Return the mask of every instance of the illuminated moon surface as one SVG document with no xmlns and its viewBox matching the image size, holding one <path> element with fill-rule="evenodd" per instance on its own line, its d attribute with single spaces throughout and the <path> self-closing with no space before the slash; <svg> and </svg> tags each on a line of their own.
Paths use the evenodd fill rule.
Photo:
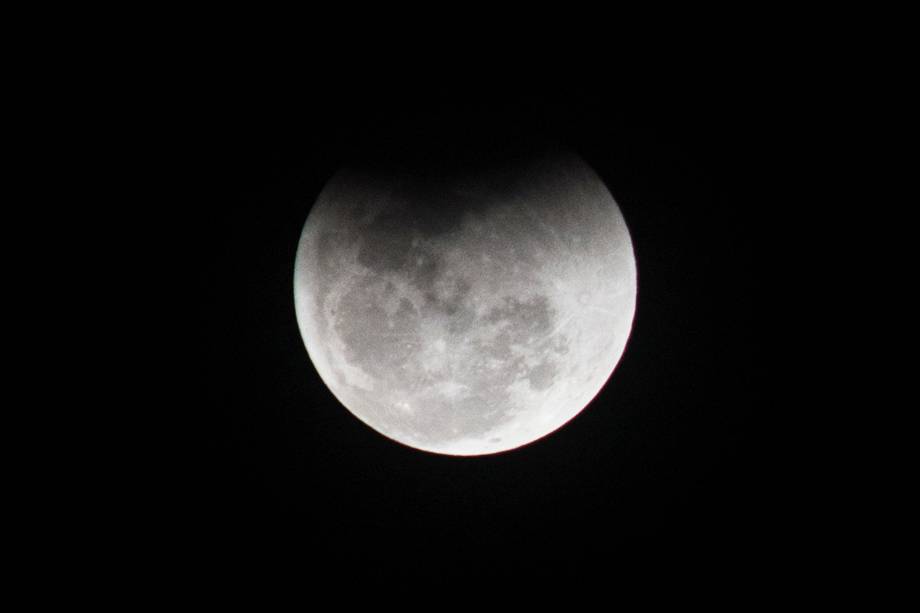
<svg viewBox="0 0 920 613">
<path fill-rule="evenodd" d="M 572 152 L 536 155 L 492 168 L 445 173 L 343 169 L 327 183 L 305 222 L 296 257 L 294 286 L 297 321 L 311 360 L 325 384 L 349 411 L 377 432 L 413 448 L 449 455 L 484 455 L 514 449 L 556 431 L 590 403 L 610 377 L 625 348 L 632 324 L 636 301 L 636 267 L 630 235 L 616 202 L 594 171 Z"/>
</svg>

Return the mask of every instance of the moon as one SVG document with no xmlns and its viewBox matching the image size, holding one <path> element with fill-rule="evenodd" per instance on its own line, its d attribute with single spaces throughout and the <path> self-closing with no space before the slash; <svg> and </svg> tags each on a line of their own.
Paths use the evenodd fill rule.
<svg viewBox="0 0 920 613">
<path fill-rule="evenodd" d="M 556 431 L 583 410 L 609 380 L 626 347 L 635 312 L 637 284 L 633 244 L 623 214 L 599 176 L 571 151 L 544 152 L 451 168 L 419 162 L 405 166 L 346 166 L 329 180 L 308 215 L 296 252 L 294 282 L 296 318 L 310 359 L 332 393 L 354 416 L 384 436 L 416 449 L 455 456 L 486 455 L 518 448 Z"/>
</svg>

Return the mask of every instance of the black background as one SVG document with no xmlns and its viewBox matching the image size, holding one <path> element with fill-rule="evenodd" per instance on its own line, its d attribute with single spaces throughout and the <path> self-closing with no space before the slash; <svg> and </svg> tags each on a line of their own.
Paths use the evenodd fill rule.
<svg viewBox="0 0 920 613">
<path fill-rule="evenodd" d="M 198 355 L 191 443 L 196 459 L 179 515 L 187 544 L 210 565 L 235 567 L 292 562 L 320 564 L 328 576 L 427 576 L 438 582 L 474 575 L 607 573 L 622 567 L 743 575 L 768 558 L 778 529 L 773 472 L 778 463 L 765 435 L 764 362 L 755 332 L 763 310 L 754 299 L 760 277 L 755 256 L 759 220 L 750 176 L 761 161 L 762 112 L 729 76 L 715 84 L 671 75 L 628 87 L 620 79 L 556 73 L 551 79 L 509 78 L 506 73 L 480 79 L 442 69 L 399 75 L 387 72 L 345 78 L 319 74 L 223 80 L 184 119 L 196 138 L 189 144 L 197 193 L 184 215 L 195 237 Z M 510 453 L 463 459 L 425 453 L 396 444 L 363 425 L 335 400 L 313 369 L 296 325 L 292 281 L 296 243 L 313 200 L 335 170 L 360 153 L 433 147 L 465 154 L 478 147 L 492 151 L 536 137 L 552 139 L 574 149 L 599 173 L 621 208 L 634 240 L 638 272 L 638 303 L 632 336 L 612 379 L 585 411 L 556 433 Z"/>
</svg>

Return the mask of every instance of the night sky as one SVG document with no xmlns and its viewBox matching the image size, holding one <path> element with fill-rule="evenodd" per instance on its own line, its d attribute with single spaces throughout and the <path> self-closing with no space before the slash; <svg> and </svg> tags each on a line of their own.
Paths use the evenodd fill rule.
<svg viewBox="0 0 920 613">
<path fill-rule="evenodd" d="M 365 79 L 291 79 L 281 86 L 235 82 L 197 109 L 205 134 L 196 172 L 204 187 L 188 218 L 203 240 L 199 245 L 197 391 L 189 407 L 195 422 L 193 488 L 182 505 L 189 546 L 211 564 L 318 563 L 331 578 L 348 572 L 376 578 L 418 573 L 434 581 L 473 576 L 612 574 L 619 567 L 695 569 L 716 564 L 722 572 L 743 574 L 771 539 L 770 451 L 759 425 L 765 408 L 760 351 L 755 343 L 757 273 L 753 254 L 757 221 L 744 151 L 757 123 L 728 96 L 703 96 L 696 82 L 680 82 L 629 98 L 616 83 L 590 86 L 578 78 L 508 83 L 504 78 L 476 84 L 452 78 L 378 76 Z M 476 146 L 487 151 L 525 143 L 544 138 L 574 149 L 598 172 L 621 208 L 634 241 L 638 274 L 638 305 L 632 335 L 614 375 L 593 402 L 571 422 L 548 437 L 509 453 L 473 458 L 442 457 L 401 446 L 366 427 L 335 400 L 313 369 L 295 322 L 292 281 L 297 240 L 314 199 L 334 171 L 353 157 L 383 150 L 406 156 L 423 147 L 439 147 L 463 160 Z"/>
</svg>

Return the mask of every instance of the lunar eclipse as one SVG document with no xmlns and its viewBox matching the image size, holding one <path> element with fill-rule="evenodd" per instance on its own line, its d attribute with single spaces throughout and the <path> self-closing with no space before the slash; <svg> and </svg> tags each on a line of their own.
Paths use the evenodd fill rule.
<svg viewBox="0 0 920 613">
<path fill-rule="evenodd" d="M 482 455 L 514 449 L 549 434 L 577 415 L 605 384 L 623 352 L 630 331 L 636 300 L 636 272 L 631 239 L 621 212 L 600 178 L 571 151 L 543 150 L 479 165 L 433 170 L 431 161 L 375 170 L 343 169 L 328 182 L 307 219 L 299 244 L 295 266 L 294 293 L 298 323 L 312 362 L 331 391 L 355 416 L 384 435 L 414 448 L 451 455 Z"/>
</svg>

